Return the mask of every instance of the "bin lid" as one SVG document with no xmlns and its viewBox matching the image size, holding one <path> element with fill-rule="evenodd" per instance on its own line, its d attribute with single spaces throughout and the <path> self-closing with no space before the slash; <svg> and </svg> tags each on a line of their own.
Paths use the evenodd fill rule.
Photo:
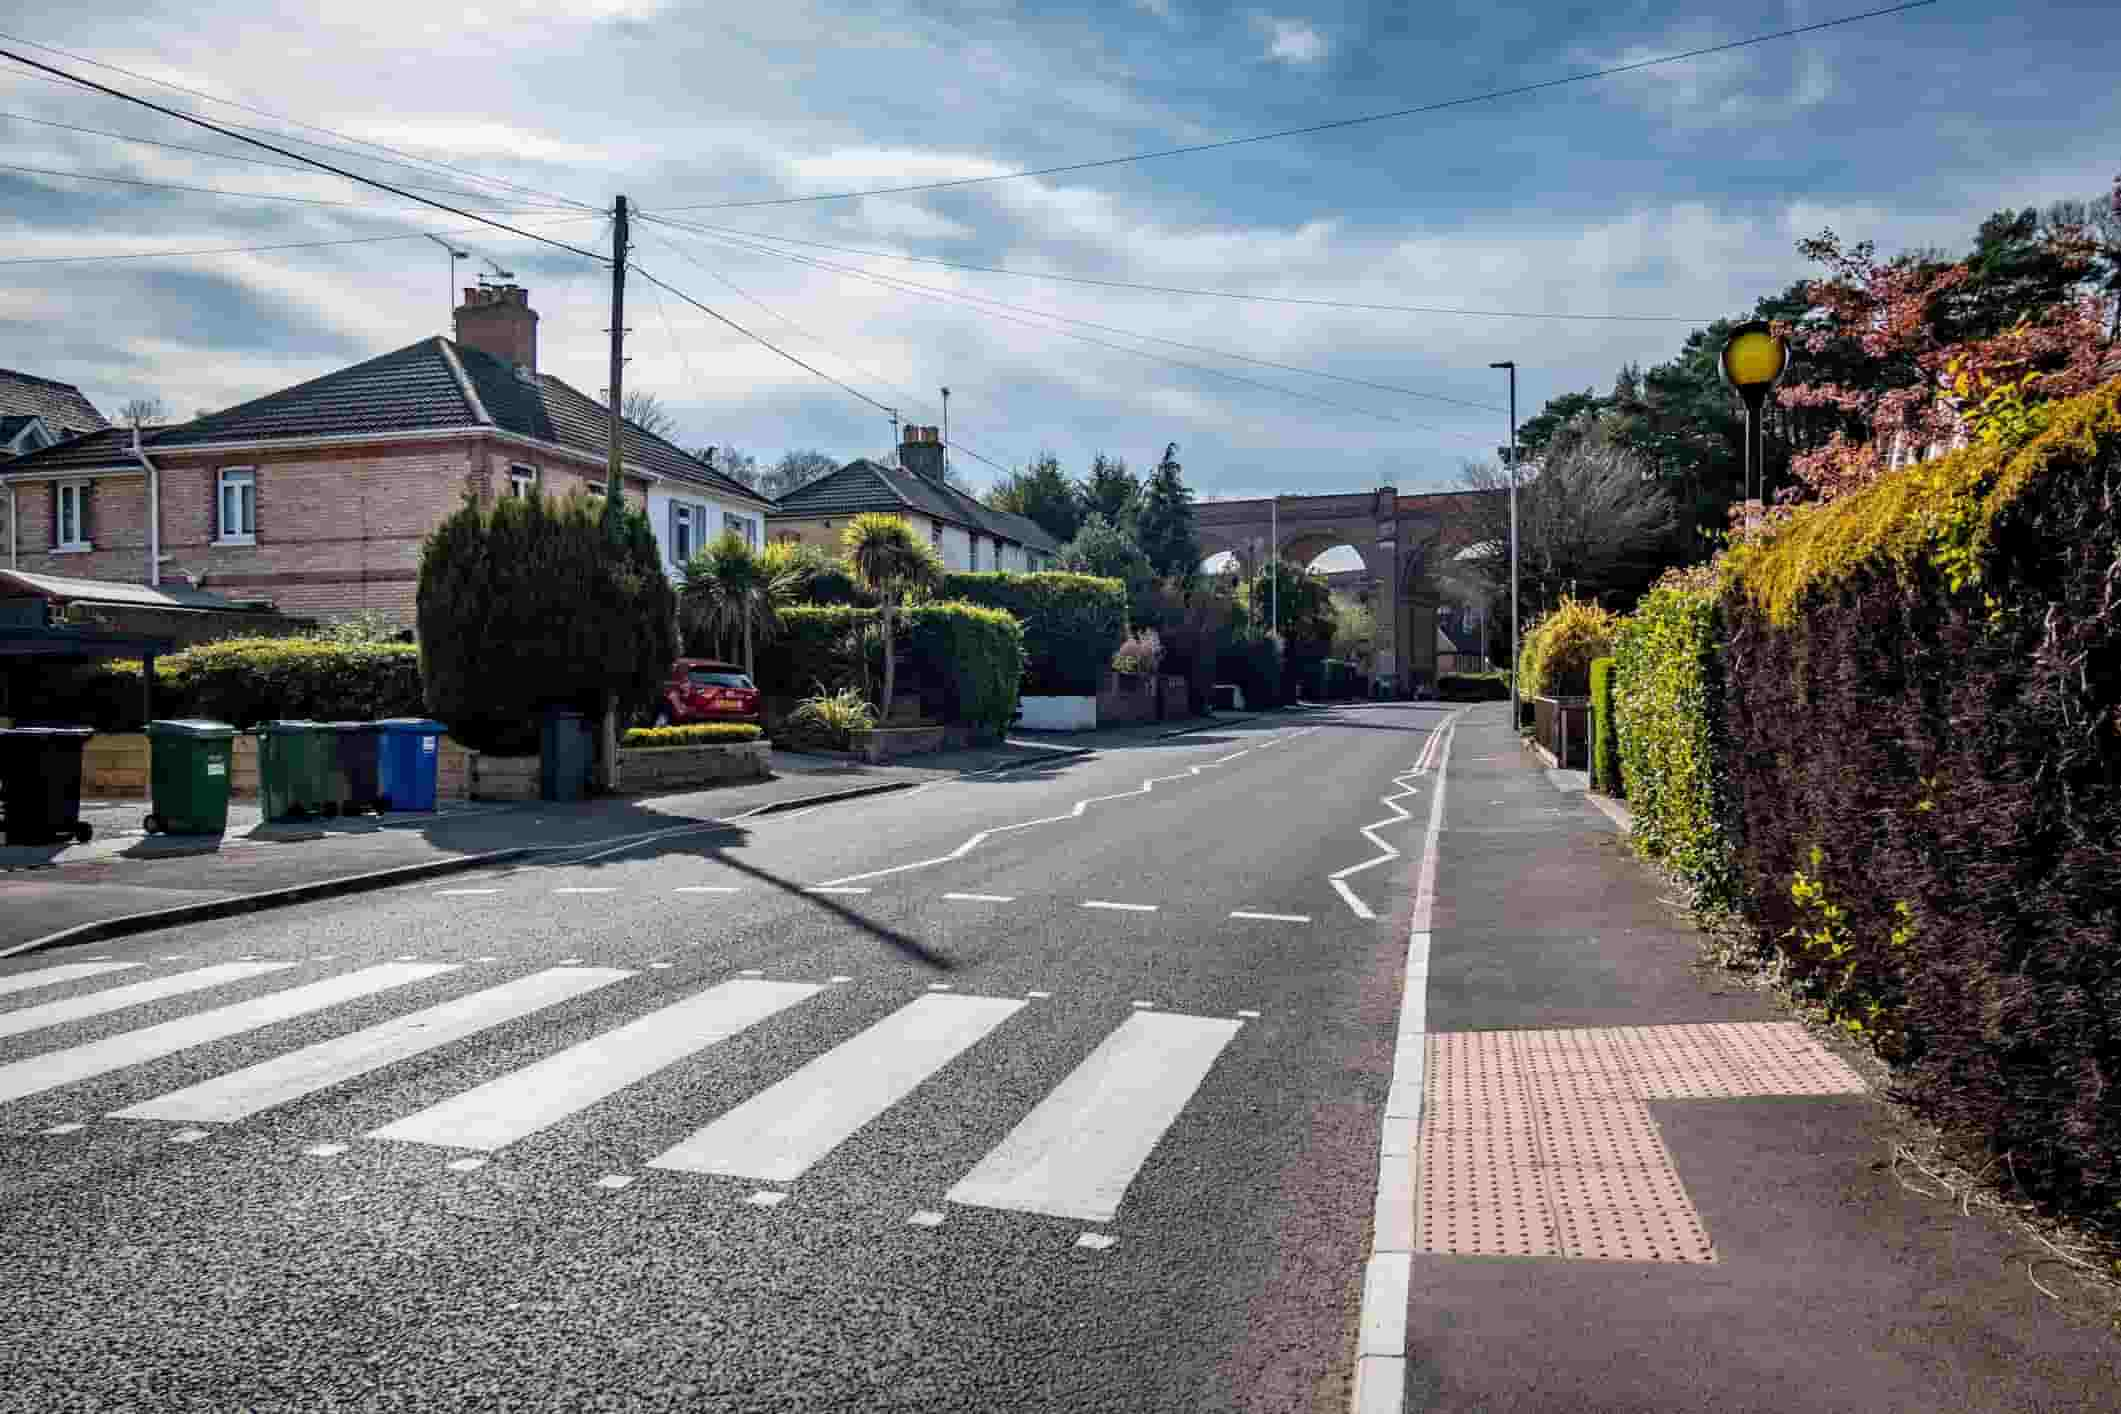
<svg viewBox="0 0 2121 1414">
<path fill-rule="evenodd" d="M 95 734 L 95 729 L 88 727 L 60 726 L 44 727 L 18 727 L 0 728 L 0 738 L 85 739 Z"/>
<path fill-rule="evenodd" d="M 145 732 L 151 736 L 166 736 L 205 739 L 231 739 L 236 733 L 236 729 L 231 723 L 202 719 L 159 719 L 148 722 Z"/>
<path fill-rule="evenodd" d="M 258 724 L 254 730 L 261 735 L 297 735 L 306 734 L 319 730 L 323 724 L 301 719 L 279 719 Z"/>
<path fill-rule="evenodd" d="M 431 719 L 412 717 L 377 719 L 374 725 L 384 731 L 395 733 L 441 734 L 447 731 L 445 724 Z"/>
<path fill-rule="evenodd" d="M 310 723 L 317 730 L 330 731 L 347 734 L 374 733 L 377 729 L 376 723 L 363 721 L 325 721 Z"/>
</svg>

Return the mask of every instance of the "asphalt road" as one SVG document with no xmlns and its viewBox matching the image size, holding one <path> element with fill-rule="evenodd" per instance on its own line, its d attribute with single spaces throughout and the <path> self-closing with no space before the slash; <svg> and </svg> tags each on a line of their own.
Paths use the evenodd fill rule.
<svg viewBox="0 0 2121 1414">
<path fill-rule="evenodd" d="M 0 1407 L 15 1409 L 1323 1410 L 1344 1408 L 1352 1371 L 1419 821 L 1373 825 L 1444 713 L 1412 704 L 1283 716 L 1043 767 L 726 826 L 691 827 L 639 846 L 0 963 Z"/>
</svg>

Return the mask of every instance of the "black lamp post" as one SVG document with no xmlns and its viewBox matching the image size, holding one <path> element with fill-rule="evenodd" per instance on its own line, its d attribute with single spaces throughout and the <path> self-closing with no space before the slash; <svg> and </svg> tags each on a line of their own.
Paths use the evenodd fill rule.
<svg viewBox="0 0 2121 1414">
<path fill-rule="evenodd" d="M 1749 505 L 1753 502 L 1755 476 L 1759 478 L 1760 499 L 1764 501 L 1764 452 L 1761 413 L 1765 397 L 1786 372 L 1789 361 L 1787 345 L 1765 321 L 1752 321 L 1735 328 L 1727 341 L 1720 357 L 1720 371 L 1725 382 L 1737 391 L 1746 409 L 1743 494 Z M 1748 510 L 1748 527 L 1752 525 L 1752 510 Z"/>
</svg>

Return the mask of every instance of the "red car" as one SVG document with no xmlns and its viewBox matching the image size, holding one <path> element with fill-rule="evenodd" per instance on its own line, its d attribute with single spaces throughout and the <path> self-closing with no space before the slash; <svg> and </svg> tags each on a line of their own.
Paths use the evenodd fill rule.
<svg viewBox="0 0 2121 1414">
<path fill-rule="evenodd" d="M 742 667 L 717 660 L 697 658 L 677 659 L 652 716 L 653 726 L 665 726 L 712 722 L 737 722 L 762 725 L 760 693 Z"/>
</svg>

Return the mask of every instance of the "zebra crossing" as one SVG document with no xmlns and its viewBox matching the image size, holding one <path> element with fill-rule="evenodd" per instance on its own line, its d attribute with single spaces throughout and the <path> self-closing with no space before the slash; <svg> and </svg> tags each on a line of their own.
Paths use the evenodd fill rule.
<svg viewBox="0 0 2121 1414">
<path fill-rule="evenodd" d="M 948 1205 L 1111 1223 L 1137 1174 L 1202 1087 L 1245 1021 L 1144 1009 L 1140 1002 L 942 1197 Z M 982 1043 L 1008 1043 L 1010 1023 L 1049 994 L 1006 997 L 930 989 L 745 1097 L 735 1097 L 686 1137 L 641 1161 L 645 1170 L 792 1184 Z M 31 1036 L 50 1047 L 0 1065 L 0 1133 L 7 1131 L 6 1106 L 300 1018 L 327 1018 L 332 1010 L 437 979 L 477 975 L 464 964 L 402 960 L 368 965 L 70 1045 L 62 1030 L 71 1023 L 121 1017 L 130 1008 L 204 1000 L 217 987 L 278 977 L 303 964 L 244 959 L 126 981 L 136 963 L 66 964 L 0 978 L 0 1000 L 70 983 L 111 982 L 53 1001 L 0 1002 L 0 1036 Z M 443 1150 L 454 1172 L 469 1173 L 500 1152 L 600 1105 L 623 1100 L 624 1091 L 831 990 L 835 982 L 780 981 L 748 974 L 716 982 L 456 1093 L 443 1095 L 361 1134 L 361 1141 L 385 1151 Z M 577 965 L 570 959 L 124 1104 L 106 1119 L 184 1125 L 187 1138 L 230 1126 L 647 974 L 637 969 Z M 335 1142 L 304 1151 L 338 1156 L 349 1147 Z M 45 1136 L 78 1132 L 82 1123 L 45 1127 Z"/>
</svg>

